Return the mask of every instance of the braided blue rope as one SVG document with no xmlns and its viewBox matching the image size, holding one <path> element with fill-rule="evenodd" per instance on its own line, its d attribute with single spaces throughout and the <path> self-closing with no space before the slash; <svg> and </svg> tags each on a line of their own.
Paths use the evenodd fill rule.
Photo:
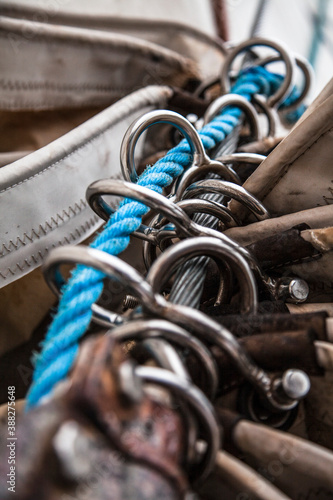
<svg viewBox="0 0 333 500">
<path fill-rule="evenodd" d="M 42 351 L 35 359 L 35 371 L 33 377 L 33 382 L 27 397 L 27 409 L 36 405 L 42 398 L 50 393 L 55 384 L 66 377 L 78 353 L 78 343 L 88 328 L 92 318 L 91 306 L 100 298 L 103 288 L 103 273 L 81 265 L 73 271 L 70 279 L 64 288 L 57 312 L 42 344 Z M 129 243 L 131 234 L 139 228 L 143 217 L 149 210 L 144 204 L 128 199 L 124 199 L 117 210 L 106 224 L 103 230 L 90 246 L 116 256 L 126 249 Z M 138 184 L 160 193 L 192 163 L 192 157 L 188 142 L 184 140 L 171 150 L 152 167 L 147 167 L 138 180 Z M 231 92 L 241 95 L 250 100 L 253 94 L 257 93 L 264 94 L 268 96 L 273 94 L 281 84 L 281 77 L 260 67 L 255 67 L 241 73 Z M 237 125 L 241 113 L 239 109 L 229 107 L 198 132 L 206 150 L 210 150 L 219 144 L 233 129 Z"/>
</svg>

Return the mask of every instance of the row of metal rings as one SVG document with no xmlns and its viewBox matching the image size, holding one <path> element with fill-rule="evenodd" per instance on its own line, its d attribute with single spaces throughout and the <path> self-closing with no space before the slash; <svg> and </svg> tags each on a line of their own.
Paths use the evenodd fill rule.
<svg viewBox="0 0 333 500">
<path fill-rule="evenodd" d="M 264 206 L 240 185 L 239 177 L 230 164 L 242 160 L 261 163 L 263 157 L 257 155 L 235 156 L 213 160 L 206 154 L 199 136 L 194 127 L 183 116 L 167 111 L 154 111 L 143 116 L 129 128 L 124 138 L 121 150 L 121 162 L 125 181 L 107 179 L 93 183 L 87 190 L 88 202 L 95 212 L 107 221 L 114 210 L 103 200 L 104 195 L 122 196 L 142 202 L 159 213 L 149 226 L 142 225 L 135 235 L 145 240 L 148 273 L 145 279 L 132 267 L 119 259 L 97 250 L 81 247 L 58 248 L 51 253 L 44 267 L 45 276 L 51 288 L 58 294 L 64 283 L 59 267 L 62 263 L 78 263 L 95 268 L 111 279 L 116 279 L 125 285 L 130 293 L 138 298 L 141 305 L 140 315 L 134 314 L 130 320 L 115 315 L 97 305 L 93 306 L 94 318 L 97 322 L 112 329 L 108 332 L 121 343 L 133 339 L 148 342 L 159 341 L 150 345 L 161 368 L 138 366 L 133 368 L 133 376 L 145 382 L 157 384 L 166 387 L 189 404 L 203 428 L 200 438 L 205 440 L 207 444 L 196 473 L 197 479 L 204 479 L 214 466 L 217 453 L 221 445 L 221 432 L 210 400 L 214 399 L 218 385 L 218 376 L 215 362 L 206 344 L 219 346 L 232 358 L 237 368 L 267 400 L 273 408 L 287 410 L 295 406 L 304 393 L 290 394 L 286 373 L 278 378 L 271 376 L 255 364 L 232 334 L 225 328 L 201 312 L 196 310 L 168 302 L 160 293 L 163 286 L 180 264 L 196 255 L 209 255 L 221 265 L 227 265 L 232 269 L 239 281 L 243 297 L 241 309 L 243 313 L 256 313 L 258 303 L 257 278 L 272 285 L 272 280 L 264 274 L 251 254 L 220 231 L 198 225 L 190 218 L 191 214 L 201 212 L 213 215 L 219 219 L 223 228 L 239 225 L 238 221 L 226 206 L 198 198 L 203 193 L 217 193 L 225 197 L 237 199 L 247 207 L 259 221 L 270 217 Z M 176 127 L 188 141 L 193 157 L 192 165 L 175 185 L 169 199 L 135 184 L 137 177 L 134 162 L 134 154 L 136 143 L 143 132 L 154 123 L 167 123 Z M 222 96 L 209 107 L 204 118 L 205 125 L 227 106 L 238 106 L 245 115 L 250 127 L 252 141 L 259 139 L 259 124 L 256 109 L 243 98 L 236 96 Z M 205 384 L 207 395 L 193 384 L 179 355 L 179 350 L 187 349 L 195 355 L 205 375 Z M 290 89 L 291 81 L 288 74 L 278 93 L 270 100 L 269 105 L 277 105 Z M 228 54 L 221 82 L 227 82 L 229 67 L 236 56 L 246 47 L 242 45 Z M 291 73 L 292 64 L 285 53 L 279 52 Z M 157 257 L 150 249 L 157 245 L 164 251 Z M 197 180 L 209 174 L 218 175 L 221 179 Z M 167 247 L 173 237 L 185 240 Z M 273 129 L 274 120 L 269 116 L 270 134 Z"/>
</svg>

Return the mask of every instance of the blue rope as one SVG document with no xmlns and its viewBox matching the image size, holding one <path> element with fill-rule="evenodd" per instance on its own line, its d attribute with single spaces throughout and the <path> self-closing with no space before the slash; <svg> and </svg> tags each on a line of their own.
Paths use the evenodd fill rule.
<svg viewBox="0 0 333 500">
<path fill-rule="evenodd" d="M 35 368 L 32 385 L 27 397 L 27 409 L 36 405 L 42 398 L 50 393 L 56 383 L 65 378 L 73 364 L 78 352 L 78 343 L 88 328 L 92 318 L 91 306 L 100 298 L 103 288 L 103 273 L 81 265 L 75 268 L 68 282 L 64 287 L 58 310 L 43 342 L 41 353 L 35 356 Z M 102 232 L 98 234 L 91 247 L 101 250 L 116 256 L 126 249 L 129 243 L 131 234 L 139 228 L 143 217 L 149 210 L 144 204 L 128 199 L 124 199 L 117 210 L 106 224 Z M 172 149 L 153 166 L 148 166 L 138 180 L 138 184 L 160 193 L 193 162 L 189 145 L 185 139 L 180 144 Z M 253 94 L 258 93 L 269 96 L 276 92 L 281 83 L 281 77 L 260 67 L 254 67 L 241 73 L 232 89 L 232 93 L 239 94 L 250 100 Z M 230 107 L 225 110 L 202 129 L 199 134 L 206 150 L 210 150 L 216 146 L 231 132 L 238 122 L 241 114 L 239 109 Z"/>
</svg>

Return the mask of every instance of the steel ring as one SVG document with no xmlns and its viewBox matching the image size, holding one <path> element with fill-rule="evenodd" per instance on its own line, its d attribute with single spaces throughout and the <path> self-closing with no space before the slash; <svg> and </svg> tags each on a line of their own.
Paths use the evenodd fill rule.
<svg viewBox="0 0 333 500">
<path fill-rule="evenodd" d="M 208 78 L 200 83 L 200 84 L 195 90 L 193 93 L 194 98 L 195 97 L 204 99 L 205 98 L 205 94 L 207 90 L 215 85 L 220 84 L 220 78 L 215 76 Z"/>
<path fill-rule="evenodd" d="M 223 224 L 227 225 L 227 227 L 231 227 L 240 226 L 239 222 L 228 208 L 212 200 L 208 200 L 199 198 L 197 199 L 183 199 L 174 203 L 179 207 L 189 216 L 190 216 L 196 213 L 200 213 L 212 215 L 218 219 Z M 161 220 L 158 215 L 151 221 L 152 226 L 150 226 L 152 231 L 157 231 L 164 230 L 167 224 L 167 220 L 164 216 Z M 175 237 L 174 233 L 171 237 Z M 158 236 L 155 240 L 159 240 Z"/>
<path fill-rule="evenodd" d="M 201 176 L 204 178 L 210 174 L 215 174 L 219 176 L 221 180 L 225 180 L 231 182 L 235 184 L 240 185 L 241 183 L 240 179 L 236 172 L 225 164 L 219 161 L 213 160 L 209 164 L 201 166 L 200 168 L 195 167 L 191 167 L 187 170 L 184 173 L 180 179 L 178 184 L 175 190 L 174 202 L 178 202 L 182 197 L 183 193 L 187 186 L 198 180 Z"/>
<path fill-rule="evenodd" d="M 205 377 L 208 383 L 208 392 L 210 399 L 213 399 L 217 390 L 218 381 L 217 368 L 214 360 L 208 348 L 202 342 L 182 328 L 170 322 L 163 319 L 149 319 L 143 320 L 134 320 L 124 324 L 113 330 L 110 333 L 118 342 L 125 342 L 134 339 L 142 340 L 154 338 L 163 338 L 176 345 L 181 348 L 190 350 L 195 356 L 205 372 Z"/>
<path fill-rule="evenodd" d="M 267 158 L 265 157 L 267 156 L 255 153 L 244 153 L 240 152 L 238 153 L 234 153 L 227 155 L 223 155 L 218 158 L 218 160 L 224 163 L 231 164 L 244 163 L 248 163 L 258 165 Z"/>
<path fill-rule="evenodd" d="M 297 404 L 297 400 L 280 396 L 275 376 L 271 376 L 257 365 L 246 352 L 232 334 L 225 328 L 201 312 L 192 308 L 168 302 L 160 295 L 155 293 L 156 303 L 146 303 L 141 305 L 151 314 L 156 314 L 165 319 L 172 317 L 175 323 L 187 328 L 191 328 L 199 338 L 216 345 L 227 352 L 232 358 L 235 364 L 247 379 L 265 396 L 271 407 L 281 410 L 288 410 Z M 231 246 L 223 244 L 214 238 L 201 237 L 183 241 L 166 250 L 152 266 L 146 278 L 151 285 L 154 292 L 162 285 L 170 271 L 174 269 L 181 259 L 186 260 L 192 256 L 202 254 L 202 246 L 206 255 L 210 255 L 215 252 L 223 258 L 229 254 L 231 263 L 239 264 L 234 271 L 240 282 L 246 285 L 246 279 L 253 280 L 255 295 L 253 305 L 256 312 L 257 294 L 253 275 L 247 262 L 240 252 L 237 252 L 238 260 L 234 259 L 236 254 Z M 192 251 L 194 246 L 198 253 L 190 254 L 187 250 Z M 248 296 L 245 296 L 245 301 L 248 301 Z M 224 247 L 222 256 L 221 253 L 222 247 Z"/>
<path fill-rule="evenodd" d="M 248 208 L 258 220 L 264 220 L 270 218 L 270 214 L 261 202 L 244 188 L 233 183 L 214 179 L 208 179 L 203 181 L 198 181 L 189 186 L 184 186 L 184 199 L 192 198 L 196 198 L 202 194 L 211 193 L 221 194 L 228 197 L 235 199 Z"/>
<path fill-rule="evenodd" d="M 268 126 L 268 130 L 265 137 L 276 137 L 276 131 L 278 128 L 279 119 L 277 111 L 275 107 L 271 107 L 268 103 L 267 99 L 263 95 L 257 94 L 252 95 L 252 102 L 254 106 L 260 109 L 267 118 Z"/>
<path fill-rule="evenodd" d="M 162 287 L 179 266 L 191 258 L 202 255 L 206 255 L 218 261 L 227 262 L 234 271 L 242 289 L 243 305 L 241 309 L 243 313 L 255 313 L 258 305 L 258 300 L 257 287 L 253 272 L 244 257 L 232 247 L 219 240 L 209 237 L 202 237 L 187 239 L 180 242 L 165 250 L 153 264 L 148 272 L 146 279 L 151 286 L 154 293 L 159 293 Z"/>
<path fill-rule="evenodd" d="M 241 225 L 237 219 L 228 208 L 212 200 L 207 200 L 197 198 L 199 199 L 191 199 L 181 200 L 175 203 L 189 216 L 195 213 L 201 213 L 213 215 L 215 217 L 224 225 L 228 227 L 235 227 Z"/>
<path fill-rule="evenodd" d="M 284 398 L 283 391 L 280 394 L 281 383 L 276 379 L 275 375 L 270 375 L 257 365 L 247 353 L 230 331 L 200 311 L 189 307 L 167 302 L 161 295 L 155 295 L 159 306 L 157 310 L 155 305 L 147 303 L 143 306 L 151 313 L 157 314 L 166 319 L 172 317 L 175 323 L 187 328 L 191 328 L 196 335 L 203 340 L 219 347 L 227 353 L 232 359 L 235 365 L 241 372 L 247 380 L 251 382 L 258 391 L 265 397 L 271 408 L 285 411 L 295 407 L 299 403 L 297 399 Z"/>
<path fill-rule="evenodd" d="M 154 110 L 143 115 L 132 124 L 127 130 L 123 138 L 120 151 L 120 163 L 123 176 L 126 181 L 136 183 L 138 179 L 138 176 L 135 168 L 134 155 L 136 145 L 139 138 L 146 129 L 156 124 L 168 124 L 173 126 L 180 131 L 188 142 L 193 158 L 193 164 L 198 165 L 205 163 L 210 159 L 207 156 L 198 132 L 188 120 L 178 113 L 167 110 Z"/>
<path fill-rule="evenodd" d="M 143 203 L 149 207 L 159 212 L 175 225 L 178 237 L 190 237 L 203 235 L 217 238 L 241 253 L 251 264 L 252 267 L 257 268 L 255 261 L 248 251 L 239 245 L 226 235 L 210 228 L 201 226 L 190 219 L 186 213 L 178 206 L 163 196 L 147 188 L 129 182 L 110 179 L 93 182 L 87 189 L 86 196 L 90 207 L 101 217 L 108 221 L 108 214 L 109 206 L 103 199 L 103 195 L 109 195 L 124 196 Z M 225 184 L 241 189 L 241 187 L 228 183 L 223 183 Z M 268 213 L 264 211 L 263 218 Z M 224 181 L 214 181 L 222 183 Z"/>
<path fill-rule="evenodd" d="M 249 123 L 251 132 L 251 139 L 254 141 L 260 140 L 258 113 L 256 111 L 254 106 L 244 97 L 240 95 L 232 94 L 227 94 L 219 97 L 212 102 L 206 111 L 204 115 L 204 126 L 210 122 L 219 114 L 226 108 L 230 106 L 236 107 L 243 111 Z"/>
<path fill-rule="evenodd" d="M 189 216 L 195 213 L 203 213 L 212 215 L 218 219 L 223 226 L 228 228 L 232 227 L 236 227 L 241 224 L 228 208 L 211 200 L 206 200 L 197 198 L 199 199 L 191 199 L 181 200 L 175 203 Z M 152 233 L 154 232 L 155 236 L 154 238 L 141 238 L 145 240 L 143 248 L 143 259 L 147 272 L 156 258 L 156 246 L 160 244 L 159 231 L 161 231 L 155 228 L 154 221 L 158 220 L 160 216 L 156 216 L 151 222 L 150 228 Z M 167 219 L 164 217 L 157 222 L 160 227 L 167 223 Z M 168 239 L 172 239 L 178 236 L 171 231 Z M 164 237 L 168 237 L 166 233 Z"/>
<path fill-rule="evenodd" d="M 58 296 L 63 286 L 66 282 L 59 269 L 62 264 L 81 264 L 92 268 L 103 273 L 107 277 L 118 280 L 124 283 L 130 289 L 131 293 L 139 298 L 141 302 L 151 301 L 149 303 L 155 303 L 155 296 L 150 286 L 144 279 L 142 275 L 131 266 L 118 258 L 105 252 L 95 249 L 83 246 L 73 246 L 69 245 L 65 247 L 59 247 L 52 250 L 42 266 L 42 270 L 46 281 L 51 290 Z M 95 304 L 92 307 L 94 321 L 105 326 L 110 327 L 113 325 L 108 323 L 108 318 L 112 318 L 113 313 Z M 117 315 L 119 321 L 116 324 L 122 323 L 122 318 Z"/>
<path fill-rule="evenodd" d="M 280 87 L 273 95 L 268 98 L 268 103 L 271 107 L 276 106 L 282 102 L 290 93 L 292 89 L 295 64 L 295 62 L 288 51 L 283 44 L 274 41 L 259 37 L 256 37 L 241 43 L 231 50 L 227 55 L 222 69 L 221 78 L 221 84 L 222 90 L 225 94 L 230 92 L 230 86 L 229 73 L 232 63 L 239 54 L 255 46 L 265 46 L 273 49 L 279 53 L 286 67 L 286 72 L 285 77 Z"/>
<path fill-rule="evenodd" d="M 174 346 L 162 337 L 148 338 L 142 340 L 142 345 L 159 367 L 170 371 L 179 377 L 188 381 L 191 382 L 192 380 L 178 352 Z"/>
<path fill-rule="evenodd" d="M 293 103 L 288 106 L 283 106 L 283 111 L 290 111 L 297 108 L 302 102 L 308 94 L 313 84 L 314 78 L 314 72 L 312 67 L 305 57 L 298 55 L 294 55 L 296 66 L 303 72 L 304 78 L 304 84 L 301 92 L 299 96 Z M 276 62 L 281 61 L 281 55 L 276 55 L 258 61 L 258 65 L 263 66 Z"/>
<path fill-rule="evenodd" d="M 136 375 L 144 382 L 160 385 L 171 390 L 190 404 L 195 413 L 203 425 L 206 431 L 207 449 L 201 462 L 196 468 L 195 475 L 195 482 L 200 483 L 205 479 L 214 467 L 217 453 L 221 446 L 221 434 L 214 408 L 201 390 L 188 381 L 175 375 L 175 374 L 165 369 L 145 366 L 136 366 L 135 371 Z"/>
<path fill-rule="evenodd" d="M 168 218 L 169 221 L 173 223 L 181 234 L 186 237 L 191 236 L 190 227 L 192 223 L 191 219 L 186 215 L 184 211 L 175 204 L 171 203 L 167 198 L 149 189 L 130 182 L 111 179 L 104 179 L 93 183 L 87 188 L 86 195 L 87 200 L 90 206 L 99 216 L 105 220 L 109 219 L 110 206 L 103 199 L 103 195 L 108 195 L 123 196 L 141 202 L 150 208 L 158 211 Z"/>
</svg>

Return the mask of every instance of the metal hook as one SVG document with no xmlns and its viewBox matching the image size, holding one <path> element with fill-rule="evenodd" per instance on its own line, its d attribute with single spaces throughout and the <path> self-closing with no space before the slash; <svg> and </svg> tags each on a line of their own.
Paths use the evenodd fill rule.
<svg viewBox="0 0 333 500">
<path fill-rule="evenodd" d="M 143 382 L 153 383 L 169 389 L 171 393 L 175 393 L 180 399 L 180 409 L 185 419 L 189 437 L 188 444 L 193 450 L 188 449 L 187 457 L 190 461 L 196 447 L 197 437 L 197 426 L 192 414 L 188 412 L 188 405 L 193 409 L 196 416 L 206 431 L 207 443 L 206 452 L 197 466 L 197 472 L 199 481 L 204 479 L 211 470 L 216 450 L 221 444 L 221 432 L 212 406 L 202 391 L 192 384 L 191 380 L 176 350 L 167 342 L 160 338 L 152 338 L 144 341 L 149 352 L 161 368 L 136 365 L 128 361 L 121 365 L 118 373 L 122 391 L 136 403 L 138 399 L 138 386 L 144 391 Z M 212 438 L 218 438 L 218 443 L 213 444 Z M 213 411 L 208 418 L 208 410 Z"/>
<path fill-rule="evenodd" d="M 222 155 L 219 160 L 227 164 L 232 165 L 234 169 L 236 165 L 245 163 L 246 164 L 251 164 L 257 166 L 261 164 L 267 157 L 264 155 L 253 153 L 244 153 L 235 153 L 226 155 Z M 254 168 L 250 170 L 252 172 L 256 169 Z"/>
<path fill-rule="evenodd" d="M 158 246 L 166 239 L 171 239 L 177 236 L 175 229 L 174 231 L 174 226 L 169 227 L 168 225 L 164 227 L 155 228 L 153 223 L 151 221 L 151 225 L 147 226 L 148 225 L 141 224 L 138 230 L 131 234 L 136 237 L 152 244 Z M 159 216 L 155 216 L 152 220 L 159 219 Z"/>
<path fill-rule="evenodd" d="M 103 199 L 103 195 L 110 195 L 123 196 L 141 202 L 165 216 L 176 228 L 177 236 L 182 238 L 205 235 L 206 236 L 213 236 L 223 241 L 231 246 L 237 251 L 242 252 L 244 257 L 253 263 L 253 258 L 248 251 L 239 245 L 224 234 L 209 228 L 201 226 L 192 221 L 188 216 L 178 205 L 171 202 L 163 196 L 147 188 L 129 182 L 110 179 L 105 179 L 92 183 L 88 188 L 86 194 L 88 202 L 92 209 L 103 219 L 108 220 L 109 215 L 109 206 Z"/>
<path fill-rule="evenodd" d="M 77 258 L 75 254 L 71 259 L 70 254 L 66 260 L 67 246 L 62 252 L 57 252 L 55 248 L 46 259 L 42 267 L 45 279 L 49 287 L 55 295 L 60 296 L 65 285 L 66 281 L 58 269 L 59 263 L 64 264 L 77 264 Z M 124 317 L 116 313 L 105 309 L 97 304 L 93 304 L 92 307 L 93 316 L 92 318 L 95 323 L 103 327 L 112 328 L 123 324 L 125 320 Z M 76 248 L 82 248 L 81 246 Z M 62 260 L 64 256 L 65 260 Z"/>
<path fill-rule="evenodd" d="M 174 126 L 183 134 L 189 145 L 193 158 L 193 165 L 207 164 L 210 160 L 206 153 L 197 131 L 188 120 L 178 113 L 167 110 L 155 110 L 150 112 L 146 113 L 136 120 L 132 124 L 125 133 L 121 146 L 120 157 L 121 168 L 124 179 L 133 183 L 137 182 L 138 178 L 134 162 L 134 154 L 136 145 L 139 138 L 143 132 L 153 125 L 158 124 L 168 124 Z"/>
<path fill-rule="evenodd" d="M 184 364 L 178 353 L 172 345 L 160 337 L 161 338 L 151 338 L 143 340 L 142 344 L 145 349 L 158 365 L 158 366 L 171 372 L 178 376 L 179 378 L 191 383 L 192 381 Z M 187 402 L 180 401 L 179 409 L 182 414 L 185 421 L 184 423 L 187 430 L 187 444 L 186 463 L 191 463 L 195 460 L 196 445 L 198 437 L 198 424 L 194 416 L 189 410 Z M 126 388 L 131 396 L 133 389 L 133 384 L 129 383 Z"/>
<path fill-rule="evenodd" d="M 142 340 L 142 344 L 149 354 L 161 368 L 168 370 L 174 373 L 179 377 L 191 382 L 191 378 L 187 370 L 178 353 L 174 347 L 168 342 L 164 338 L 158 337 L 160 338 L 150 338 Z"/>
<path fill-rule="evenodd" d="M 239 222 L 228 208 L 212 200 L 201 199 L 183 199 L 174 203 L 183 210 L 189 216 L 195 213 L 200 213 L 212 215 L 218 219 L 224 226 L 230 227 L 239 226 Z M 167 218 L 157 214 L 151 221 L 149 226 L 152 232 L 164 231 L 168 222 Z M 161 240 L 156 236 L 154 243 L 158 244 Z M 171 235 L 171 228 L 168 228 L 171 237 L 175 237 L 176 234 Z M 147 238 L 146 241 L 153 241 Z"/>
<path fill-rule="evenodd" d="M 187 200 L 181 200 L 175 203 L 188 215 L 191 215 L 195 213 L 201 213 L 213 215 L 219 220 L 223 228 L 228 228 L 241 225 L 228 208 L 213 201 L 200 199 L 189 199 Z M 165 217 L 161 217 L 160 215 L 156 215 L 149 223 L 149 225 L 141 224 L 138 230 L 132 233 L 132 235 L 140 239 L 144 240 L 147 244 L 160 247 L 166 241 L 177 237 L 177 233 L 173 225 L 170 225 Z"/>
<path fill-rule="evenodd" d="M 103 199 L 103 195 L 110 195 L 123 196 L 143 203 L 152 209 L 156 210 L 164 216 L 175 225 L 178 237 L 208 236 L 212 236 L 222 241 L 241 253 L 250 264 L 251 268 L 256 270 L 264 281 L 263 275 L 255 259 L 246 249 L 224 234 L 207 227 L 200 226 L 190 219 L 186 213 L 178 206 L 163 196 L 147 188 L 129 182 L 111 179 L 105 179 L 92 183 L 87 189 L 86 194 L 87 200 L 91 208 L 104 220 L 108 220 L 109 216 L 110 207 Z M 235 187 L 232 183 L 230 187 Z"/>
<path fill-rule="evenodd" d="M 259 37 L 256 37 L 243 42 L 230 50 L 227 55 L 222 69 L 221 78 L 221 85 L 223 93 L 230 93 L 230 84 L 229 73 L 232 63 L 238 55 L 256 46 L 263 46 L 271 48 L 278 52 L 286 67 L 286 72 L 285 77 L 281 85 L 275 93 L 268 98 L 267 102 L 271 107 L 278 106 L 290 93 L 292 88 L 295 64 L 294 60 L 283 44 L 274 41 Z"/>
<path fill-rule="evenodd" d="M 158 365 L 158 366 L 171 372 L 181 379 L 191 383 L 192 381 L 178 353 L 172 345 L 162 338 L 151 338 L 143 340 L 142 344 L 145 349 Z M 179 410 L 183 415 L 185 428 L 187 429 L 187 451 L 185 459 L 187 463 L 192 463 L 196 457 L 196 452 L 198 436 L 198 424 L 193 414 L 189 411 L 188 402 L 186 401 L 179 401 Z M 133 392 L 133 385 L 130 380 L 126 388 L 130 397 Z M 133 394 L 134 398 L 137 394 Z"/>
<path fill-rule="evenodd" d="M 172 125 L 178 129 L 185 137 L 189 144 L 193 158 L 192 168 L 208 166 L 212 169 L 218 169 L 219 175 L 228 180 L 238 183 L 240 183 L 238 176 L 232 169 L 209 158 L 205 151 L 199 134 L 190 122 L 180 114 L 166 110 L 156 110 L 143 115 L 130 126 L 125 135 L 122 142 L 120 155 L 120 159 L 123 176 L 126 180 L 135 183 L 139 179 L 135 169 L 134 158 L 134 153 L 137 142 L 142 133 L 148 128 L 154 124 L 163 123 Z"/>
</svg>

